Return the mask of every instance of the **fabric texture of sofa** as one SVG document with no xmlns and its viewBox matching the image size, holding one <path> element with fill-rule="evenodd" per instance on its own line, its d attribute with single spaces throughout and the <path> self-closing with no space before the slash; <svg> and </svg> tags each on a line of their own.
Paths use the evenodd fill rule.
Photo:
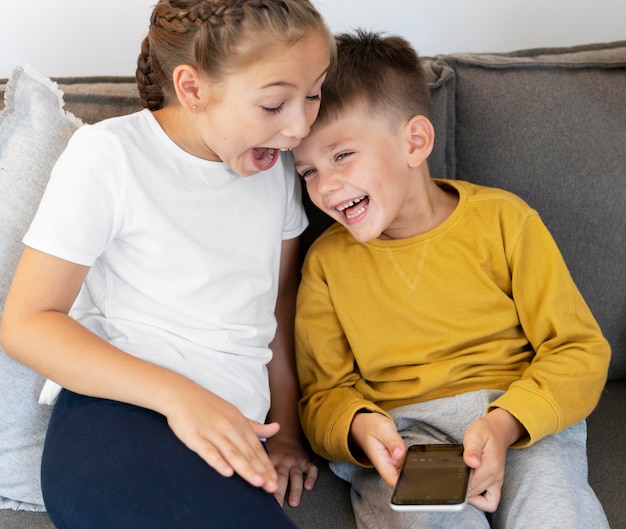
<svg viewBox="0 0 626 529">
<path fill-rule="evenodd" d="M 626 487 L 626 271 L 626 50 L 626 41 L 573 47 L 526 50 L 504 54 L 460 53 L 423 58 L 432 92 L 436 145 L 429 162 L 433 177 L 467 180 L 516 192 L 539 212 L 560 246 L 573 277 L 613 348 L 609 378 L 598 406 L 588 419 L 589 480 L 605 509 L 612 529 L 626 529 L 624 494 Z M 29 130 L 17 141 L 15 132 L 8 130 L 17 94 L 12 95 L 0 117 L 0 236 L 19 242 L 24 225 L 16 225 L 8 236 L 6 231 L 15 210 L 24 210 L 24 193 L 31 193 L 31 204 L 42 190 L 42 182 L 25 181 L 23 175 L 36 170 L 45 175 L 50 167 L 25 165 L 15 169 L 15 149 L 25 149 L 21 157 L 36 158 L 55 141 L 65 142 L 76 126 L 139 110 L 140 105 L 133 78 L 117 77 L 55 79 L 66 109 L 74 116 L 66 116 L 61 140 L 57 128 L 53 137 L 43 137 L 37 126 L 46 117 L 32 113 L 27 96 L 22 111 L 32 119 L 22 125 Z M 28 495 L 10 497 L 6 489 L 17 490 L 6 476 L 25 462 L 10 457 L 16 450 L 6 444 L 4 434 L 13 431 L 27 431 L 32 468 L 36 468 L 46 416 L 37 415 L 36 394 L 41 382 L 38 376 L 13 363 L 0 352 L 0 397 L 0 496 L 13 501 L 1 504 L 0 529 L 54 529 L 45 512 L 31 512 L 37 502 Z M 356 528 L 351 511 L 348 486 L 330 472 L 325 461 L 317 458 L 321 472 L 315 491 L 305 493 L 300 508 L 285 508 L 300 528 Z M 304 196 L 311 224 L 303 236 L 304 251 L 331 221 L 313 207 Z M 0 255 L 2 287 L 9 282 L 16 262 Z M 15 391 L 29 404 L 29 412 L 17 418 L 14 410 Z M 45 156 L 52 163 L 59 146 Z M 0 80 L 0 93 L 6 93 L 6 80 Z"/>
</svg>

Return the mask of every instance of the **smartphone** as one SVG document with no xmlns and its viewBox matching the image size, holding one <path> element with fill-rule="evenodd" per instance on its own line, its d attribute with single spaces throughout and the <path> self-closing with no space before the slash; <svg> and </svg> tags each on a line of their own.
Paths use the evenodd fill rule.
<svg viewBox="0 0 626 529">
<path fill-rule="evenodd" d="M 467 502 L 471 474 L 471 470 L 465 463 L 463 459 L 463 446 L 454 444 L 423 444 L 409 446 L 402 466 L 400 474 L 392 495 L 391 508 L 398 511 L 457 511 L 463 509 Z"/>
</svg>

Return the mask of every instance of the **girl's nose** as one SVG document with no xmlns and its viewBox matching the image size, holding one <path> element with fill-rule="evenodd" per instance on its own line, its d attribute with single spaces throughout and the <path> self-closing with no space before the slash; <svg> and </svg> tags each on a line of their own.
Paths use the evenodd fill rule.
<svg viewBox="0 0 626 529">
<path fill-rule="evenodd" d="M 282 132 L 285 136 L 299 139 L 300 140 L 308 135 L 311 126 L 317 116 L 317 108 L 313 109 L 305 107 L 300 107 L 288 120 Z"/>
</svg>

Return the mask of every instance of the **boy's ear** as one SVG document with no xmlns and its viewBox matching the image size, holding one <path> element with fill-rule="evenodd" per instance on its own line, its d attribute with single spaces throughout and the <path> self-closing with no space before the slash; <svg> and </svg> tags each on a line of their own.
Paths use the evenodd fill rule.
<svg viewBox="0 0 626 529">
<path fill-rule="evenodd" d="M 432 124 L 429 119 L 422 115 L 418 115 L 411 118 L 405 126 L 405 131 L 408 138 L 408 162 L 410 167 L 416 167 L 422 164 L 428 157 L 431 153 L 434 145 L 434 129 Z"/>
<path fill-rule="evenodd" d="M 190 112 L 195 113 L 200 108 L 201 100 L 200 88 L 201 86 L 201 79 L 197 69 L 189 65 L 184 64 L 176 67 L 173 72 L 173 83 L 176 91 L 177 97 L 182 106 Z"/>
</svg>

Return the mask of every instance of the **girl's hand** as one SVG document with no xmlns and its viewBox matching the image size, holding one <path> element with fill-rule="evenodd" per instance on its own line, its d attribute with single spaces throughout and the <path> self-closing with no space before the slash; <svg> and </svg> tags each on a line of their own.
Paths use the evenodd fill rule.
<svg viewBox="0 0 626 529">
<path fill-rule="evenodd" d="M 278 487 L 274 494 L 281 507 L 284 503 L 286 492 L 289 487 L 288 504 L 292 507 L 297 507 L 300 503 L 303 490 L 312 490 L 318 477 L 318 468 L 310 459 L 309 454 L 298 439 L 289 438 L 280 434 L 268 439 L 266 445 L 272 462 L 278 474 Z"/>
<path fill-rule="evenodd" d="M 379 473 L 381 477 L 390 488 L 394 487 L 399 475 L 401 466 L 406 450 L 403 440 L 397 431 L 394 422 L 380 413 L 372 413 L 362 412 L 356 414 L 352 422 L 350 432 L 352 440 L 358 449 L 362 450 Z"/>
<path fill-rule="evenodd" d="M 467 465 L 474 469 L 470 487 L 469 503 L 485 512 L 493 512 L 497 509 L 501 496 L 501 490 L 503 486 L 507 448 L 524 435 L 524 429 L 518 421 L 504 409 L 494 409 L 484 417 L 473 422 L 467 430 L 464 440 L 464 459 Z"/>
<path fill-rule="evenodd" d="M 168 403 L 165 415 L 172 430 L 187 447 L 198 454 L 204 461 L 225 477 L 229 477 L 236 473 L 251 484 L 274 494 L 279 489 L 278 476 L 259 438 L 269 438 L 276 434 L 280 428 L 277 423 L 262 424 L 244 417 L 236 407 L 207 390 L 193 383 L 188 383 L 185 388 L 174 393 L 174 399 Z"/>
</svg>

